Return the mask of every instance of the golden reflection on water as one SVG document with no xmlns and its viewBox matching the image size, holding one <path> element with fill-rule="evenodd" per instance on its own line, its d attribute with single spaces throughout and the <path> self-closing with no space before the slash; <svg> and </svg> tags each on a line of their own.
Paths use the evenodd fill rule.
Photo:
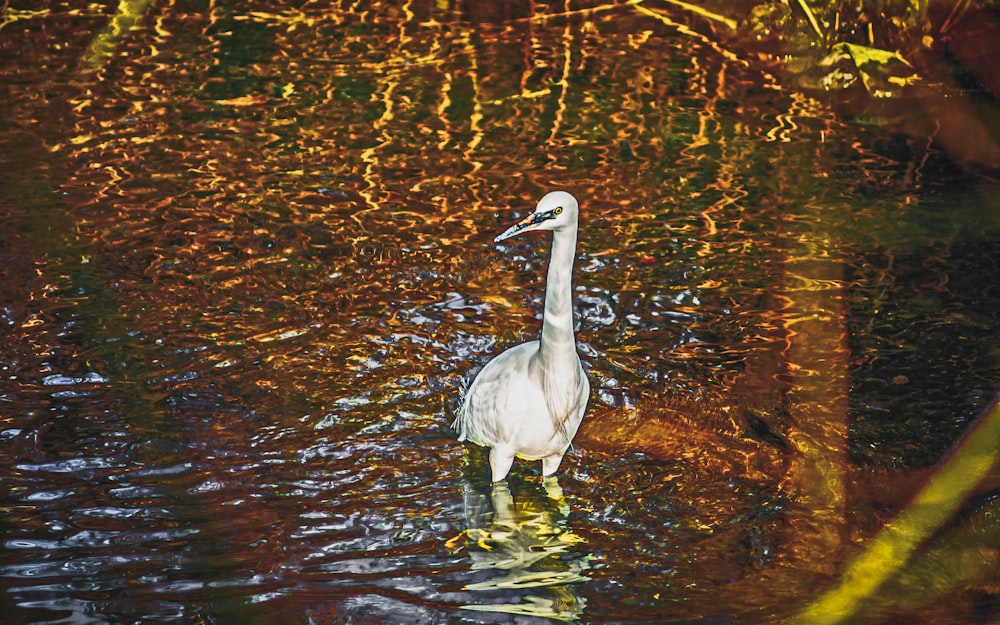
<svg viewBox="0 0 1000 625">
<path fill-rule="evenodd" d="M 471 571 L 494 571 L 488 579 L 466 584 L 464 589 L 483 594 L 483 601 L 461 606 L 470 610 L 537 616 L 567 621 L 581 617 L 587 601 L 576 595 L 571 585 L 590 580 L 583 574 L 589 567 L 584 541 L 567 527 L 567 518 L 570 511 L 556 477 L 543 479 L 544 494 L 524 492 L 516 503 L 506 482 L 493 483 L 488 505 L 483 495 L 467 487 L 465 493 L 465 516 L 469 526 L 462 534 L 451 539 L 448 546 L 455 547 L 463 537 L 472 560 Z M 521 600 L 516 603 L 493 599 L 510 594 L 503 591 L 516 591 Z"/>
<path fill-rule="evenodd" d="M 929 549 L 929 553 L 914 558 L 915 551 L 954 515 L 957 509 L 1000 465 L 1000 398 L 998 398 L 938 471 L 933 474 L 907 507 L 866 544 L 864 549 L 852 559 L 838 582 L 803 609 L 791 622 L 806 625 L 834 625 L 854 619 L 866 603 L 884 603 L 887 599 L 879 593 L 892 580 L 904 588 L 915 581 L 940 585 L 941 590 L 950 590 L 980 576 L 987 569 L 995 570 L 997 557 L 996 549 L 984 548 L 976 534 L 996 535 L 995 526 L 984 531 L 976 528 L 979 516 L 992 519 L 996 511 L 996 504 L 986 504 L 964 523 L 956 527 Z M 921 602 L 896 587 L 888 592 L 891 599 L 896 592 L 904 601 Z M 928 569 L 936 566 L 943 567 L 943 574 L 937 574 Z"/>
</svg>

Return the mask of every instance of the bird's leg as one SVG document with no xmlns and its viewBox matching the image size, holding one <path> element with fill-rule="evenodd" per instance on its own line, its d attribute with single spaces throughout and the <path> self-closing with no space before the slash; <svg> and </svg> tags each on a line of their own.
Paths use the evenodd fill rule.
<svg viewBox="0 0 1000 625">
<path fill-rule="evenodd" d="M 493 446 L 490 452 L 490 463 L 492 475 L 492 481 L 495 483 L 504 480 L 509 472 L 515 456 L 514 452 L 505 447 L 499 446 Z"/>
<path fill-rule="evenodd" d="M 557 453 L 542 458 L 542 473 L 543 477 L 553 476 L 557 471 L 560 465 L 563 455 L 562 453 Z"/>
</svg>

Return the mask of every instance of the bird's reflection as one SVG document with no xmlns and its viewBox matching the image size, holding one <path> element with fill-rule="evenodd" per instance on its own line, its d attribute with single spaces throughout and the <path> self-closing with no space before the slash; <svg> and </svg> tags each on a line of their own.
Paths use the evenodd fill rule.
<svg viewBox="0 0 1000 625">
<path fill-rule="evenodd" d="M 488 497 L 466 484 L 464 498 L 468 529 L 450 542 L 455 546 L 464 538 L 472 561 L 473 580 L 464 588 L 472 592 L 475 602 L 461 606 L 466 609 L 536 616 L 567 621 L 575 620 L 583 611 L 585 600 L 575 594 L 573 584 L 590 579 L 583 574 L 589 567 L 587 555 L 581 551 L 582 539 L 569 530 L 567 519 L 570 509 L 554 476 L 543 479 L 541 491 L 519 493 L 516 503 L 506 481 L 494 483 Z"/>
</svg>

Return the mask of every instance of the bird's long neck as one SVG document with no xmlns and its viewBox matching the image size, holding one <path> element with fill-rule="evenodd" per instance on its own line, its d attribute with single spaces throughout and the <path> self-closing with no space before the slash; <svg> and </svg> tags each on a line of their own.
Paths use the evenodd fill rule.
<svg viewBox="0 0 1000 625">
<path fill-rule="evenodd" d="M 558 359 L 576 355 L 573 328 L 572 293 L 572 269 L 575 256 L 576 238 L 576 228 L 571 228 L 554 232 L 547 276 L 543 323 L 540 344 L 540 354 L 543 359 Z"/>
</svg>

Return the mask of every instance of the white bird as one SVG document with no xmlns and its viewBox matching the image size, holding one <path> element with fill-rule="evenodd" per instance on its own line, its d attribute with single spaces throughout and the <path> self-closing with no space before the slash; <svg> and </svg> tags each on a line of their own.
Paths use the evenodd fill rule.
<svg viewBox="0 0 1000 625">
<path fill-rule="evenodd" d="M 578 227 L 578 201 L 569 193 L 558 191 L 546 194 L 538 203 L 534 212 L 495 238 L 499 242 L 523 232 L 545 230 L 553 232 L 547 278 L 541 339 L 512 347 L 490 361 L 478 374 L 465 393 L 453 424 L 461 441 L 467 440 L 490 448 L 490 462 L 493 482 L 505 480 L 515 457 L 542 461 L 542 475 L 549 476 L 556 472 L 582 420 L 589 397 L 589 384 L 576 349 L 573 327 L 572 296 L 572 275 Z"/>
</svg>

